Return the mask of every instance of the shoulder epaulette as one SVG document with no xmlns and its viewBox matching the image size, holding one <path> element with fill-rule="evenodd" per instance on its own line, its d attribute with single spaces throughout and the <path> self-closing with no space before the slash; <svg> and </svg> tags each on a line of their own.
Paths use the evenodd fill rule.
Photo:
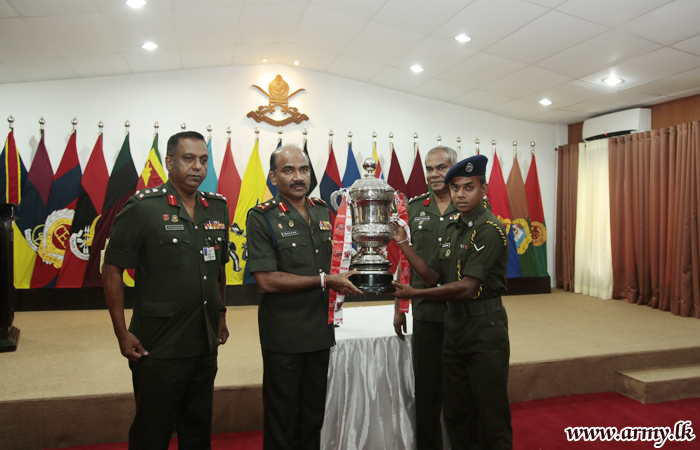
<svg viewBox="0 0 700 450">
<path fill-rule="evenodd" d="M 140 200 L 147 198 L 158 197 L 165 195 L 167 193 L 166 189 L 159 186 L 159 187 L 143 189 L 138 190 L 134 193 L 133 197 L 137 198 Z"/>
<path fill-rule="evenodd" d="M 411 198 L 408 202 L 409 204 L 417 200 L 424 199 L 429 196 L 429 193 L 427 193 Z"/>
<path fill-rule="evenodd" d="M 507 246 L 507 237 L 506 237 L 504 232 L 501 227 L 496 223 L 492 221 L 487 221 L 486 223 L 491 225 L 497 229 L 502 238 L 503 244 L 505 246 Z"/>
<path fill-rule="evenodd" d="M 267 210 L 273 205 L 271 201 L 267 201 L 262 203 L 257 204 L 254 208 L 251 208 L 251 211 L 256 210 L 265 211 Z"/>
<path fill-rule="evenodd" d="M 226 197 L 219 193 L 209 192 L 199 191 L 200 195 L 210 199 L 214 199 L 219 200 L 226 201 Z"/>
<path fill-rule="evenodd" d="M 318 203 L 322 205 L 327 206 L 327 204 L 323 199 L 314 197 L 310 197 L 308 198 L 314 202 L 314 203 Z"/>
</svg>

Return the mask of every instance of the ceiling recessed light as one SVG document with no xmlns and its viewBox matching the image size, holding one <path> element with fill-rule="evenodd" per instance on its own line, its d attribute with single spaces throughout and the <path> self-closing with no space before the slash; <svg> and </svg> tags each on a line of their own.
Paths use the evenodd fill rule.
<svg viewBox="0 0 700 450">
<path fill-rule="evenodd" d="M 550 100 L 545 98 L 545 99 L 540 100 L 539 103 L 545 106 L 551 105 L 553 103 Z"/>
<path fill-rule="evenodd" d="M 157 48 L 159 46 L 152 42 L 148 42 L 142 45 L 143 50 L 144 49 L 149 50 L 153 50 Z"/>
<path fill-rule="evenodd" d="M 411 66 L 410 68 L 413 72 L 418 73 L 424 71 L 424 70 L 421 66 L 416 64 L 416 65 Z"/>
<path fill-rule="evenodd" d="M 614 86 L 620 84 L 624 82 L 624 80 L 618 78 L 613 76 L 610 77 L 606 78 L 605 77 L 602 81 L 607 84 L 611 86 Z"/>
<path fill-rule="evenodd" d="M 471 38 L 468 36 L 464 34 L 460 34 L 460 35 L 455 36 L 455 40 L 456 40 L 461 43 L 465 43 L 471 41 Z"/>
<path fill-rule="evenodd" d="M 132 7 L 135 8 L 139 8 L 145 5 L 147 1 L 143 0 L 127 0 L 126 3 L 127 5 Z"/>
<path fill-rule="evenodd" d="M 263 61 L 261 62 L 266 62 L 269 60 L 266 58 L 261 60 Z"/>
<path fill-rule="evenodd" d="M 299 61 L 294 61 L 295 66 L 296 65 L 299 65 L 300 64 Z"/>
</svg>

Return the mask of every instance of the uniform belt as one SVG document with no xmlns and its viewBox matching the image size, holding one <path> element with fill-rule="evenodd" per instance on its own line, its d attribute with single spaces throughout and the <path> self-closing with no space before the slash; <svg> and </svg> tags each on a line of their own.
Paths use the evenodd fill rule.
<svg viewBox="0 0 700 450">
<path fill-rule="evenodd" d="M 502 311 L 503 307 L 501 296 L 491 299 L 473 302 L 454 302 L 448 301 L 447 306 L 449 313 L 465 317 L 471 317 L 484 315 L 490 312 Z"/>
</svg>

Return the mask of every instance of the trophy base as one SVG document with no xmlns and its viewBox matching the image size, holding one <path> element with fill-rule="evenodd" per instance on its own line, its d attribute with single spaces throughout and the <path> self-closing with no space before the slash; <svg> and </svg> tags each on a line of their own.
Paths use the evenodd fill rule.
<svg viewBox="0 0 700 450">
<path fill-rule="evenodd" d="M 388 292 L 395 292 L 395 289 L 392 284 L 393 276 L 389 271 L 387 267 L 369 267 L 361 265 L 351 266 L 350 269 L 356 268 L 357 272 L 353 275 L 349 277 L 350 281 L 360 290 L 367 293 L 374 293 L 376 294 Z"/>
</svg>

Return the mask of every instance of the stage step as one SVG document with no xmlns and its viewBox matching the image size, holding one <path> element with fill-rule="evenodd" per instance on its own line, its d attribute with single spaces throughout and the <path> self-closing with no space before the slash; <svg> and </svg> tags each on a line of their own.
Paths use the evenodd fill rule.
<svg viewBox="0 0 700 450">
<path fill-rule="evenodd" d="M 700 397 L 700 364 L 667 367 L 659 367 L 637 370 L 621 371 L 615 373 L 615 389 L 620 393 L 644 403 L 653 403 L 690 398 Z"/>
</svg>

